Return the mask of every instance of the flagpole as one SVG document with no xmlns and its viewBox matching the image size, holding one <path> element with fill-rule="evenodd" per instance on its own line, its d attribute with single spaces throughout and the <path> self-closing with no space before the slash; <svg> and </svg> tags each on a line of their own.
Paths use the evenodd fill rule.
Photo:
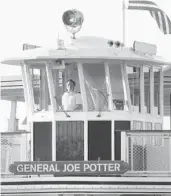
<svg viewBox="0 0 171 196">
<path fill-rule="evenodd" d="M 122 28 L 123 32 L 122 31 L 123 35 L 123 40 L 122 40 L 124 45 L 126 45 L 126 29 L 125 16 L 125 0 L 122 0 L 122 18 L 123 30 Z"/>
</svg>

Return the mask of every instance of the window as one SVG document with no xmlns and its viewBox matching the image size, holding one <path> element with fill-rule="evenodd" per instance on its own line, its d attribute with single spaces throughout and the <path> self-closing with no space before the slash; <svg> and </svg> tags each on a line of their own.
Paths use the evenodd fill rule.
<svg viewBox="0 0 171 196">
<path fill-rule="evenodd" d="M 140 69 L 139 67 L 127 66 L 126 67 L 128 78 L 130 93 L 132 108 L 134 112 L 140 112 Z"/>
<path fill-rule="evenodd" d="M 80 88 L 79 79 L 78 73 L 77 64 L 73 63 L 72 64 L 66 65 L 65 69 L 55 69 L 57 68 L 52 69 L 52 73 L 54 85 L 55 87 L 55 96 L 57 108 L 57 111 L 63 111 L 61 110 L 72 111 L 82 111 L 82 100 Z M 67 92 L 67 83 L 70 79 L 75 82 L 72 92 L 71 91 L 68 95 Z M 77 104 L 81 105 L 81 107 L 79 108 L 77 108 Z"/>
<path fill-rule="evenodd" d="M 30 66 L 30 70 L 29 68 L 30 73 L 30 77 L 32 84 L 33 89 L 34 105 L 34 110 L 35 112 L 42 111 L 46 111 L 51 110 L 51 104 L 50 100 L 49 91 L 47 80 L 47 76 L 46 72 L 45 65 L 40 65 L 38 66 Z"/>
<path fill-rule="evenodd" d="M 133 130 L 143 130 L 143 122 L 141 121 L 133 121 Z"/>
<path fill-rule="evenodd" d="M 162 123 L 155 123 L 154 125 L 154 129 L 157 130 L 162 130 Z"/>
<path fill-rule="evenodd" d="M 84 160 L 84 122 L 82 121 L 60 121 L 56 122 L 56 160 L 59 161 L 72 160 L 76 161 L 80 160 Z"/>
<path fill-rule="evenodd" d="M 145 130 L 152 130 L 152 123 L 150 122 L 145 122 Z"/>
<path fill-rule="evenodd" d="M 106 84 L 106 77 L 104 64 L 83 64 L 83 70 L 85 82 L 86 93 L 87 97 L 88 109 L 90 111 L 95 111 L 108 110 L 108 96 Z"/>
<path fill-rule="evenodd" d="M 125 100 L 123 87 L 122 76 L 121 67 L 122 69 L 121 65 L 109 65 L 109 70 L 111 82 L 112 96 L 113 105 L 113 109 L 118 110 L 124 110 L 125 106 Z"/>
</svg>

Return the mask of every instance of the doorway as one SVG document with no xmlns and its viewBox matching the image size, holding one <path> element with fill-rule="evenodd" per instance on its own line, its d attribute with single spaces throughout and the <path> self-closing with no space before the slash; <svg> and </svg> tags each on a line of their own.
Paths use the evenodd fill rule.
<svg viewBox="0 0 171 196">
<path fill-rule="evenodd" d="M 121 160 L 121 131 L 128 130 L 130 130 L 131 126 L 130 121 L 115 121 L 114 126 L 115 124 L 115 133 L 114 138 L 115 136 L 114 142 L 115 140 L 114 144 L 115 142 L 115 160 Z"/>
<path fill-rule="evenodd" d="M 111 121 L 89 121 L 88 124 L 88 160 L 111 160 Z"/>
</svg>

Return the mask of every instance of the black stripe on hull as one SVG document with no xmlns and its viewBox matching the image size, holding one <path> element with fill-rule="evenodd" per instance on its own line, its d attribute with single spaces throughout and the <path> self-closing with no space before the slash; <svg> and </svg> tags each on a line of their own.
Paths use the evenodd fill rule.
<svg viewBox="0 0 171 196">
<path fill-rule="evenodd" d="M 171 186 L 171 181 L 169 182 L 158 182 L 154 181 L 152 182 L 148 182 L 144 181 L 144 182 L 133 181 L 133 182 L 128 181 L 116 182 L 118 181 L 113 182 L 109 181 L 77 181 L 30 181 L 26 182 L 22 181 L 24 182 L 1 182 L 1 185 L 61 185 L 65 184 L 72 185 L 148 185 L 155 185 L 159 186 L 163 185 L 167 186 Z"/>
</svg>

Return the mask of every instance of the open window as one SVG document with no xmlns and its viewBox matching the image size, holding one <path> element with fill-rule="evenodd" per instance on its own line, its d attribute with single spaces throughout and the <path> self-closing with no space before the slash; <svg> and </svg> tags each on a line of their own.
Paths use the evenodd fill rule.
<svg viewBox="0 0 171 196">
<path fill-rule="evenodd" d="M 116 110 L 125 110 L 126 103 L 124 93 L 122 77 L 122 72 L 121 70 L 122 68 L 120 64 L 117 65 L 109 64 L 109 71 L 111 83 L 112 95 L 113 109 Z"/>
<path fill-rule="evenodd" d="M 37 65 L 30 65 L 29 68 L 29 72 L 30 80 L 32 85 L 31 85 L 33 89 L 34 107 L 34 112 L 42 111 L 46 111 L 51 110 L 51 105 L 49 91 L 47 80 L 47 76 L 46 72 L 45 65 L 40 65 L 41 64 Z"/>
<path fill-rule="evenodd" d="M 77 107 L 73 106 L 72 108 L 66 108 L 64 102 L 65 101 L 64 97 L 67 92 L 67 81 L 71 79 L 72 80 L 74 81 L 75 85 L 72 93 L 75 98 L 71 100 L 70 97 L 68 99 L 68 101 L 71 101 L 71 104 L 76 104 L 82 105 L 82 101 L 81 94 L 80 86 L 78 72 L 77 64 L 76 63 L 73 63 L 69 64 L 65 64 L 65 69 L 60 69 L 57 67 L 53 67 L 52 70 L 52 74 L 55 90 L 55 97 L 57 105 L 57 111 L 63 111 L 61 110 L 72 111 L 82 111 L 82 107 L 78 109 L 74 109 Z M 69 94 L 66 96 L 70 96 L 70 94 Z"/>
<path fill-rule="evenodd" d="M 126 66 L 126 67 L 128 78 L 130 93 L 131 102 L 132 106 L 132 110 L 135 112 L 140 112 L 140 67 L 132 66 Z"/>
</svg>

